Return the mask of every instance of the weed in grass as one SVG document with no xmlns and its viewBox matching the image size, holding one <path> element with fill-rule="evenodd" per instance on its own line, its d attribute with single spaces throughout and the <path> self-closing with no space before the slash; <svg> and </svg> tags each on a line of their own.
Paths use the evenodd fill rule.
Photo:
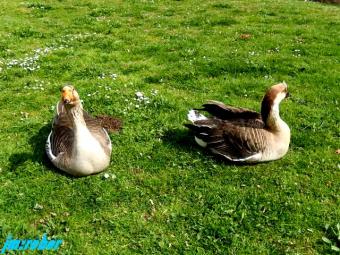
<svg viewBox="0 0 340 255">
<path fill-rule="evenodd" d="M 340 252 L 340 224 L 338 223 L 334 226 L 326 225 L 325 228 L 327 237 L 325 236 L 322 237 L 322 240 L 329 245 L 331 250 L 336 252 Z"/>
</svg>

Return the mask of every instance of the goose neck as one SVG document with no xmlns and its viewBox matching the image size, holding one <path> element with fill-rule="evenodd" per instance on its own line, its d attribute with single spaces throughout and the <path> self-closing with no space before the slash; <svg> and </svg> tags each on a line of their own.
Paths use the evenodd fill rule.
<svg viewBox="0 0 340 255">
<path fill-rule="evenodd" d="M 263 122 L 264 122 L 267 129 L 273 131 L 279 131 L 284 123 L 280 117 L 280 115 L 279 106 L 281 101 L 280 98 L 273 98 L 271 94 L 266 94 L 262 102 L 261 109 L 261 114 Z"/>
<path fill-rule="evenodd" d="M 86 125 L 85 122 L 83 114 L 83 109 L 81 105 L 77 105 L 73 107 L 69 110 L 69 115 L 75 128 L 81 127 Z"/>
<path fill-rule="evenodd" d="M 267 128 L 273 131 L 279 131 L 281 127 L 283 121 L 280 116 L 279 112 L 279 108 L 278 105 L 274 105 L 268 113 L 268 114 L 265 118 L 265 123 Z"/>
</svg>

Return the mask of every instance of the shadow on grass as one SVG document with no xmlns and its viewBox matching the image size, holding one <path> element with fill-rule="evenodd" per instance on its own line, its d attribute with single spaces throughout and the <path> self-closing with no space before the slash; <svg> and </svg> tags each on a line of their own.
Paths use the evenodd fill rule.
<svg viewBox="0 0 340 255">
<path fill-rule="evenodd" d="M 195 149 L 200 149 L 202 148 L 197 148 L 193 135 L 186 129 L 170 129 L 166 131 L 162 139 L 165 143 L 170 145 L 170 146 L 174 147 L 179 150 L 190 151 L 194 150 Z"/>
<path fill-rule="evenodd" d="M 174 147 L 180 151 L 184 151 L 191 152 L 200 151 L 202 156 L 202 157 L 206 157 L 212 159 L 218 163 L 223 164 L 231 164 L 231 162 L 229 162 L 218 156 L 214 155 L 205 149 L 199 146 L 196 142 L 194 138 L 194 136 L 192 132 L 186 129 L 171 129 L 173 130 L 168 130 L 166 131 L 164 136 L 163 137 L 163 141 L 173 147 Z"/>
<path fill-rule="evenodd" d="M 46 140 L 51 130 L 51 124 L 49 123 L 40 128 L 38 132 L 33 136 L 29 139 L 29 143 L 32 149 L 32 153 L 26 153 L 28 152 L 20 153 L 15 153 L 11 155 L 9 159 L 10 163 L 9 170 L 15 172 L 18 167 L 28 161 L 36 162 L 57 173 L 65 176 L 72 177 L 56 168 L 51 162 L 47 156 L 45 152 L 45 148 Z"/>
<path fill-rule="evenodd" d="M 234 162 L 227 160 L 221 156 L 210 153 L 208 150 L 201 147 L 197 144 L 194 138 L 194 134 L 188 130 L 184 129 L 173 129 L 171 130 L 167 130 L 164 135 L 163 137 L 163 141 L 171 146 L 172 146 L 179 150 L 191 152 L 193 151 L 197 151 L 197 150 L 202 152 L 202 157 L 206 157 L 212 159 L 216 162 L 220 164 L 230 165 L 237 166 L 241 166 L 239 167 L 245 166 L 261 164 L 261 162 L 252 163 Z"/>
</svg>

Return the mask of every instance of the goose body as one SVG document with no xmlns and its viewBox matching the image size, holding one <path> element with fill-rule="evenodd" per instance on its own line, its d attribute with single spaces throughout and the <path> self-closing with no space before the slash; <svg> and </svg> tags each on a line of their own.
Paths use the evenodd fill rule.
<svg viewBox="0 0 340 255">
<path fill-rule="evenodd" d="M 230 161 L 239 162 L 259 162 L 275 160 L 282 158 L 288 151 L 290 140 L 290 130 L 287 124 L 280 118 L 279 111 L 279 104 L 288 94 L 286 83 L 280 83 L 271 87 L 265 95 L 262 101 L 261 113 L 242 108 L 231 107 L 216 101 L 211 101 L 203 105 L 203 109 L 213 116 L 208 118 L 194 110 L 189 111 L 188 118 L 192 123 L 185 125 L 194 133 L 196 142 L 201 146 L 206 148 L 212 152 Z"/>
<path fill-rule="evenodd" d="M 111 153 L 112 150 L 110 137 L 106 131 L 101 125 L 99 121 L 92 117 L 84 111 L 78 95 L 74 88 L 70 86 L 65 86 L 62 91 L 62 99 L 57 105 L 57 112 L 52 125 L 52 130 L 49 135 L 46 144 L 46 153 L 53 164 L 58 168 L 74 176 L 85 176 L 97 173 L 102 171 L 109 166 Z"/>
</svg>

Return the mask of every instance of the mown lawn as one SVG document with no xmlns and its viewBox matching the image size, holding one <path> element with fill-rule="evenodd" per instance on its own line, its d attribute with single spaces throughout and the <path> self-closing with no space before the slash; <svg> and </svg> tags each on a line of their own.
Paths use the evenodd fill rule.
<svg viewBox="0 0 340 255">
<path fill-rule="evenodd" d="M 297 0 L 201 1 L 142 1 L 64 0 L 30 1 L 13 0 L 0 2 L 0 250 L 9 232 L 16 238 L 27 239 L 40 237 L 46 232 L 49 237 L 65 239 L 58 254 L 335 254 L 325 237 L 334 245 L 340 247 L 333 232 L 340 221 L 340 162 L 335 150 L 339 149 L 340 52 L 339 48 L 340 28 L 339 6 Z M 283 80 L 288 83 L 292 98 L 282 103 L 281 114 L 292 130 L 291 148 L 282 160 L 264 164 L 241 166 L 226 164 L 199 149 L 183 126 L 188 108 L 198 107 L 208 99 L 220 100 L 228 104 L 259 110 L 259 104 L 266 88 Z M 105 178 L 104 173 L 84 178 L 72 178 L 55 169 L 46 159 L 44 146 L 59 95 L 59 87 L 69 82 L 78 89 L 87 111 L 94 115 L 105 114 L 122 118 L 125 126 L 120 133 L 111 135 L 113 147 L 112 161 Z M 138 90 L 150 99 L 139 102 L 134 99 Z"/>
</svg>

